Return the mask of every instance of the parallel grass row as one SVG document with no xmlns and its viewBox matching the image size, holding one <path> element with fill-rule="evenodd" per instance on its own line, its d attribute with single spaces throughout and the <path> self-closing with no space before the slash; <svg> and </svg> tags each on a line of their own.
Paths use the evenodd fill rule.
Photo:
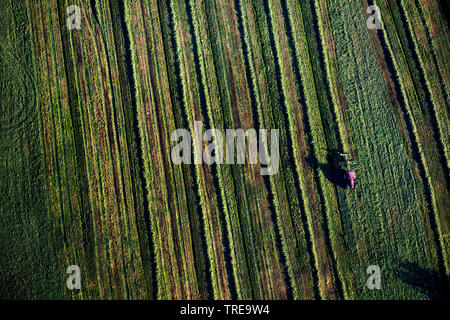
<svg viewBox="0 0 450 320">
<path fill-rule="evenodd" d="M 87 171 L 94 176 L 87 180 L 95 182 L 95 176 L 100 177 L 98 184 L 90 186 L 91 206 L 94 201 L 93 211 L 101 213 L 96 218 L 102 222 L 94 224 L 95 233 L 103 234 L 103 237 L 95 237 L 100 244 L 97 250 L 99 257 L 103 255 L 108 259 L 98 266 L 98 270 L 106 270 L 97 276 L 109 275 L 113 291 L 108 294 L 107 287 L 100 286 L 100 294 L 115 297 L 145 297 L 148 293 L 145 287 L 145 283 L 141 251 L 137 223 L 138 215 L 134 206 L 133 188 L 131 184 L 131 172 L 126 145 L 127 137 L 125 115 L 127 106 L 122 103 L 121 91 L 114 90 L 114 83 L 118 82 L 119 68 L 116 57 L 117 53 L 112 33 L 110 3 L 105 1 L 96 3 L 95 7 L 91 7 L 85 20 L 89 22 L 82 30 L 86 35 L 81 34 L 81 44 L 77 38 L 77 34 L 72 32 L 72 49 L 74 61 L 76 52 L 78 60 L 80 48 L 85 63 L 83 67 L 85 74 L 79 74 L 80 78 L 77 82 L 78 96 L 84 96 L 87 92 L 94 98 L 79 102 L 79 107 L 83 109 L 89 106 L 86 113 L 80 112 L 84 117 L 81 122 L 86 138 L 90 135 L 91 139 L 86 140 L 85 150 L 93 151 L 86 158 L 88 168 L 91 163 L 97 165 Z M 102 199 L 96 206 L 94 199 Z M 83 42 L 90 39 L 95 40 L 91 42 Z"/>
<path fill-rule="evenodd" d="M 202 1 L 191 1 L 188 6 L 192 16 L 192 21 L 194 28 L 194 35 L 198 51 L 197 50 L 203 85 L 207 118 L 207 128 L 218 128 L 221 132 L 225 132 L 227 118 L 222 110 L 230 106 L 229 97 L 223 92 L 226 88 L 221 81 L 224 71 L 223 61 L 218 60 L 217 53 L 221 50 L 219 40 L 213 35 L 217 33 L 209 20 L 207 3 Z M 245 246 L 250 243 L 248 225 L 244 214 L 248 209 L 247 204 L 242 202 L 236 195 L 240 185 L 233 178 L 233 173 L 236 169 L 226 166 L 217 166 L 214 168 L 222 200 L 222 207 L 225 218 L 229 242 L 237 295 L 243 297 L 249 298 L 253 295 L 252 284 L 256 285 L 253 273 L 256 270 L 250 269 L 250 265 L 256 263 L 245 250 Z"/>
<path fill-rule="evenodd" d="M 357 159 L 358 155 L 353 142 L 349 119 L 349 110 L 342 84 L 340 68 L 327 2 L 322 0 L 316 0 L 311 6 L 311 11 L 314 10 L 320 36 L 323 56 L 324 69 L 323 81 L 327 86 L 327 91 L 330 96 L 326 102 L 324 96 L 320 102 L 321 109 L 329 109 L 328 113 L 334 116 L 334 127 L 328 118 L 324 125 L 327 133 L 327 138 L 328 146 L 331 150 L 335 149 L 350 153 L 353 158 Z M 339 216 L 333 215 L 329 221 L 330 231 L 333 235 L 331 237 L 332 248 L 337 260 L 340 255 L 344 255 L 348 249 L 348 245 L 344 235 L 345 221 L 341 220 L 344 213 Z M 346 263 L 336 263 L 336 268 L 341 276 L 341 287 L 343 298 L 347 298 L 351 297 L 350 289 L 354 284 L 356 275 L 350 269 L 353 260 L 349 259 Z M 345 197 L 344 191 L 337 189 L 339 202 Z M 346 206 L 340 205 L 340 210 L 344 210 Z M 334 174 L 335 179 L 342 179 L 336 174 Z"/>
<path fill-rule="evenodd" d="M 318 272 L 319 287 L 322 297 L 333 297 L 336 293 L 334 288 L 335 282 L 332 263 L 326 242 L 326 219 L 321 213 L 330 214 L 330 204 L 326 201 L 334 199 L 329 194 L 331 185 L 326 185 L 323 171 L 319 170 L 319 165 L 327 163 L 324 137 L 315 86 L 309 58 L 309 50 L 304 29 L 301 8 L 290 4 L 286 10 L 280 2 L 269 3 L 275 41 L 275 46 L 278 53 L 282 84 L 293 141 L 292 147 L 297 166 L 298 174 L 303 197 L 305 212 L 310 230 L 316 267 Z M 301 151 L 297 149 L 297 145 L 301 147 Z M 325 192 L 325 202 L 322 192 Z M 321 191 L 320 186 L 325 187 Z"/>
<path fill-rule="evenodd" d="M 450 161 L 448 151 L 448 147 L 450 143 L 449 137 L 450 135 L 448 130 L 449 122 L 448 107 L 450 103 L 448 93 L 448 76 L 445 80 L 447 71 L 443 71 L 439 66 L 435 49 L 440 50 L 431 44 L 430 32 L 426 23 L 426 18 L 423 13 L 421 6 L 416 6 L 416 1 L 408 0 L 406 1 L 400 1 L 401 10 L 403 10 L 410 33 L 423 75 L 425 82 L 426 88 L 430 95 L 430 99 L 433 106 L 429 106 L 432 110 L 431 117 L 436 123 L 436 134 L 439 138 L 440 147 L 446 160 L 446 168 L 447 175 Z M 444 22 L 442 30 L 445 32 L 447 28 Z"/>
<path fill-rule="evenodd" d="M 212 298 L 212 292 L 208 257 L 206 247 L 207 247 L 204 229 L 204 222 L 203 217 L 199 203 L 199 188 L 197 184 L 195 169 L 193 166 L 183 166 L 183 176 L 185 181 L 187 201 L 189 208 L 188 213 L 188 217 L 191 230 L 193 230 L 192 235 L 195 263 L 195 268 L 199 285 L 199 296 L 202 298 Z M 173 16 L 170 1 L 160 1 L 158 4 L 160 14 L 166 60 L 168 71 L 175 122 L 177 128 L 188 128 L 188 121 L 183 101 L 183 86 L 181 78 L 181 67 L 179 61 L 173 23 Z"/>
<path fill-rule="evenodd" d="M 152 232 L 155 254 L 158 288 L 157 298 L 199 298 L 199 292 L 194 260 L 192 240 L 190 226 L 188 222 L 189 214 L 182 169 L 180 166 L 173 166 L 170 157 L 170 135 L 176 129 L 170 94 L 169 80 L 164 52 L 164 46 L 158 8 L 158 4 L 153 2 L 142 4 L 130 1 L 125 3 L 125 11 L 130 38 L 136 93 L 136 104 L 141 141 Z"/>
<path fill-rule="evenodd" d="M 214 182 L 215 178 L 213 175 L 212 168 L 205 165 L 195 165 L 196 181 L 198 188 L 199 198 L 204 224 L 204 230 L 208 257 L 210 268 L 212 288 L 214 292 L 214 298 L 223 299 L 231 298 L 230 283 L 233 279 L 227 270 L 226 249 L 224 246 L 226 237 L 225 228 L 222 223 L 223 219 L 221 212 L 222 204 L 222 196 Z M 204 109 L 204 99 L 203 86 L 201 81 L 200 68 L 198 61 L 198 55 L 189 48 L 196 48 L 197 44 L 194 35 L 194 28 L 189 23 L 187 13 L 189 9 L 186 3 L 175 1 L 170 1 L 170 7 L 173 17 L 173 24 L 177 48 L 176 49 L 180 68 L 183 99 L 183 108 L 187 117 L 188 128 L 190 132 L 194 132 L 194 121 L 201 121 L 208 124 L 207 116 Z"/>
<path fill-rule="evenodd" d="M 62 244 L 57 253 L 60 260 L 60 282 L 65 284 L 65 269 L 72 264 L 80 265 L 84 281 L 82 293 L 65 291 L 67 295 L 77 298 L 88 298 L 111 297 L 120 298 L 145 297 L 146 288 L 140 251 L 135 210 L 134 194 L 139 186 L 130 174 L 134 167 L 130 165 L 127 140 L 125 113 L 122 94 L 112 83 L 119 82 L 119 69 L 111 25 L 103 21 L 112 21 L 108 3 L 103 3 L 96 8 L 84 7 L 85 29 L 69 32 L 65 27 L 67 2 L 62 1 L 36 3 L 31 6 L 33 15 L 40 74 L 40 93 L 42 100 L 40 107 L 46 111 L 43 115 L 43 136 L 46 148 L 45 157 L 47 165 L 49 211 L 53 217 L 56 243 Z M 102 21 L 98 20 L 97 8 L 101 13 Z"/>
<path fill-rule="evenodd" d="M 39 107 L 42 111 L 42 132 L 45 145 L 46 176 L 48 177 L 49 213 L 52 216 L 55 242 L 59 244 L 57 248 L 57 255 L 59 259 L 60 281 L 63 282 L 65 268 L 76 262 L 84 262 L 84 252 L 75 248 L 82 247 L 83 237 L 81 226 L 80 214 L 72 215 L 72 212 L 80 212 L 82 207 L 79 178 L 70 174 L 78 170 L 75 156 L 74 135 L 72 125 L 67 81 L 65 75 L 64 65 L 55 62 L 59 60 L 64 60 L 64 55 L 57 3 L 36 3 L 31 7 L 36 47 L 38 65 L 41 103 Z M 88 283 L 86 292 L 88 297 L 91 289 Z M 82 263 L 86 266 L 83 270 L 88 274 L 87 263 Z"/>
<path fill-rule="evenodd" d="M 214 168 L 223 201 L 223 208 L 228 236 L 237 297 L 244 298 L 284 297 L 285 288 L 282 283 L 283 275 L 276 246 L 276 236 L 270 213 L 264 181 L 255 166 L 218 166 Z M 239 47 L 240 41 L 236 20 L 226 21 L 233 17 L 234 8 L 220 2 L 215 5 L 205 2 L 190 2 L 187 10 L 191 11 L 201 76 L 204 92 L 203 112 L 207 114 L 208 127 L 217 128 L 223 132 L 228 128 L 241 128 L 245 130 L 253 127 L 251 103 L 248 96 L 245 75 L 242 71 L 234 71 L 233 68 L 244 69 Z M 267 251 L 255 252 L 254 247 L 266 247 Z M 231 57 L 230 44 L 235 46 L 235 57 Z M 234 33 L 226 31 L 234 27 Z M 222 18 L 218 24 L 217 16 Z M 276 292 L 270 293 L 272 287 Z M 208 39 L 219 39 L 212 42 Z M 267 279 L 268 274 L 273 275 Z"/>
<path fill-rule="evenodd" d="M 450 86 L 450 71 L 448 67 L 448 60 L 447 49 L 450 44 L 449 29 L 446 20 L 444 11 L 444 5 L 438 2 L 423 0 L 417 0 L 416 4 L 420 11 L 423 19 L 428 30 L 428 38 L 432 45 L 434 51 L 436 62 L 442 77 L 445 87 L 446 96 L 449 100 Z"/>
<path fill-rule="evenodd" d="M 277 67 L 272 46 L 273 36 L 266 22 L 268 18 L 265 12 L 261 6 L 253 6 L 240 0 L 239 9 L 243 25 L 242 27 L 253 90 L 255 96 L 258 119 L 260 126 L 266 128 L 280 128 L 280 172 L 274 177 L 269 177 L 282 247 L 294 298 L 314 298 L 315 292 L 312 273 L 303 267 L 310 263 L 312 257 L 309 248 L 306 222 L 301 215 L 301 201 L 298 197 L 296 182 L 294 176 L 295 168 L 292 155 L 289 151 L 290 139 L 287 133 L 287 117 L 283 111 L 283 100 L 280 94 L 280 83 L 276 82 Z"/>
<path fill-rule="evenodd" d="M 243 225 L 245 249 L 250 270 L 254 269 L 249 285 L 254 290 L 251 297 L 260 299 L 267 298 L 286 298 L 286 288 L 284 282 L 283 266 L 280 260 L 277 236 L 270 206 L 267 187 L 258 167 L 253 165 L 231 167 L 237 191 L 237 198 L 241 208 L 247 208 L 239 213 Z M 253 105 L 246 75 L 246 67 L 241 46 L 242 42 L 235 6 L 235 2 L 218 1 L 215 6 L 208 3 L 206 8 L 210 29 L 214 32 L 210 37 L 211 39 L 218 38 L 218 46 L 212 45 L 216 65 L 221 64 L 219 87 L 224 89 L 221 93 L 225 128 L 241 128 L 245 130 L 257 127 L 255 123 Z M 255 246 L 262 249 L 259 251 L 254 250 Z M 246 193 L 238 192 L 247 189 Z"/>
<path fill-rule="evenodd" d="M 320 211 L 313 207 L 314 216 L 310 218 L 315 222 L 312 226 L 312 235 L 316 239 L 315 249 L 316 259 L 318 266 L 321 292 L 324 299 L 337 299 L 340 294 L 340 281 L 337 273 L 330 240 L 330 232 L 334 233 L 335 229 L 341 227 L 333 225 L 339 221 L 340 215 L 332 170 L 329 164 L 328 149 L 334 149 L 338 147 L 333 119 L 328 102 L 323 95 L 325 89 L 321 87 L 321 68 L 317 63 L 321 60 L 312 58 L 320 56 L 317 45 L 316 30 L 312 29 L 314 25 L 310 4 L 305 3 L 301 6 L 294 3 L 288 3 L 287 8 L 290 24 L 295 52 L 296 62 L 299 66 L 299 71 L 304 92 L 305 103 L 308 116 L 311 139 L 309 143 L 311 152 L 307 159 L 309 166 L 315 171 L 316 183 L 319 188 L 317 192 L 323 205 Z M 313 203 L 319 201 L 312 199 Z"/>
</svg>

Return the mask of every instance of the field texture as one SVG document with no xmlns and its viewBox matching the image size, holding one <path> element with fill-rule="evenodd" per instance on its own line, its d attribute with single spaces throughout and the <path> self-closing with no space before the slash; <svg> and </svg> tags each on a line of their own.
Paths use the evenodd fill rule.
<svg viewBox="0 0 450 320">
<path fill-rule="evenodd" d="M 115 0 L 0 0 L 0 190 L 0 299 L 448 299 L 450 288 L 450 214 L 449 179 L 450 33 L 441 2 L 424 0 Z M 261 175 L 261 164 L 250 164 L 248 152 L 244 164 L 176 164 L 172 161 L 173 131 L 181 127 L 194 135 L 197 121 L 202 121 L 204 130 L 215 128 L 225 134 L 227 129 L 279 129 L 279 171 L 273 175 Z M 346 152 L 356 161 L 357 189 L 345 189 L 344 170 L 336 165 L 336 152 Z M 81 290 L 69 290 L 66 284 L 70 264 L 81 268 Z M 367 268 L 372 265 L 380 266 L 381 289 L 369 289 Z M 381 29 L 369 29 L 367 7 L 380 6 Z M 81 29 L 68 29 L 68 6 L 79 6 Z"/>
</svg>

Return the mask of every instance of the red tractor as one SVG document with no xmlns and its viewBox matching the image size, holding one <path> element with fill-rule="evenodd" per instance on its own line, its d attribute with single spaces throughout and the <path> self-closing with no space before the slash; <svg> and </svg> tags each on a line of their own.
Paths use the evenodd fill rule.
<svg viewBox="0 0 450 320">
<path fill-rule="evenodd" d="M 344 153 L 339 153 L 340 157 L 341 157 L 340 166 L 345 173 L 344 174 L 345 187 L 348 189 L 354 189 L 358 186 L 357 185 L 355 181 L 356 179 L 355 166 L 355 161 L 350 159 L 350 154 Z"/>
</svg>

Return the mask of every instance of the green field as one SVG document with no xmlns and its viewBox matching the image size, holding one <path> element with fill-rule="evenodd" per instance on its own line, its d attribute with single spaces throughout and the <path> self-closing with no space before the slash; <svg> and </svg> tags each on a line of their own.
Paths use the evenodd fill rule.
<svg viewBox="0 0 450 320">
<path fill-rule="evenodd" d="M 0 299 L 320 299 L 324 300 L 363 299 L 448 299 L 450 287 L 450 226 L 449 179 L 450 33 L 441 2 L 429 0 L 85 0 L 0 0 L 0 187 Z M 252 129 L 279 129 L 279 172 L 263 176 L 260 164 L 249 164 L 249 154 L 244 164 L 177 164 L 171 159 L 174 129 L 187 129 L 194 138 L 196 120 L 203 122 L 203 130 Z M 348 153 L 356 161 L 357 189 L 345 189 L 344 171 L 336 166 L 336 151 Z M 381 29 L 368 29 L 366 7 L 376 4 L 381 10 Z M 70 264 L 81 268 L 81 290 L 69 290 L 66 284 Z M 370 265 L 380 266 L 381 289 L 369 289 L 366 284 Z M 81 29 L 68 29 L 68 6 L 79 5 Z"/>
</svg>

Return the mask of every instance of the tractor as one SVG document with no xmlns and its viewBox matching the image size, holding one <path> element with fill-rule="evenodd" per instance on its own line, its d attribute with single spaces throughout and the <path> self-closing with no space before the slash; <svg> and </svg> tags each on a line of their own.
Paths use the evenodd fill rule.
<svg viewBox="0 0 450 320">
<path fill-rule="evenodd" d="M 339 153 L 340 159 L 339 163 L 339 167 L 345 172 L 344 174 L 345 188 L 354 190 L 357 186 L 356 181 L 355 183 L 356 177 L 355 169 L 356 165 L 356 162 L 350 158 L 350 154 L 346 153 Z"/>
</svg>

